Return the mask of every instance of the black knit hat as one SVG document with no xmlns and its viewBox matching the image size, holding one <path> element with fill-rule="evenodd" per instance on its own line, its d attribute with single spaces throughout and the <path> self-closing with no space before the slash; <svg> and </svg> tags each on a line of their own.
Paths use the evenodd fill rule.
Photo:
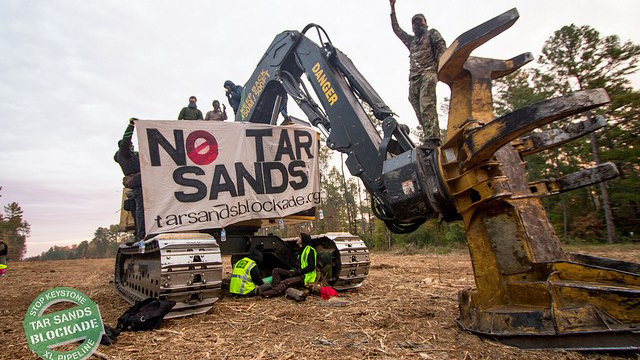
<svg viewBox="0 0 640 360">
<path fill-rule="evenodd" d="M 425 23 L 427 23 L 426 18 L 423 14 L 417 14 L 413 16 L 411 22 L 413 23 L 415 19 L 420 18 L 422 18 L 423 19 Z"/>
<path fill-rule="evenodd" d="M 300 239 L 301 237 L 302 244 L 309 245 L 310 245 L 311 241 L 311 237 L 310 234 L 306 233 L 300 233 Z"/>
<path fill-rule="evenodd" d="M 259 265 L 261 264 L 263 260 L 263 256 L 262 252 L 257 249 L 252 249 L 249 253 L 248 257 L 253 260 Z"/>
</svg>

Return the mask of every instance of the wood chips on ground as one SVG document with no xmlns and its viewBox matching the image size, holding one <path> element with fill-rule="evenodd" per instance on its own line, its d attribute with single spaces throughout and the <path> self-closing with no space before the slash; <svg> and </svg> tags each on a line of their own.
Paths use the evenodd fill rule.
<svg viewBox="0 0 640 360">
<path fill-rule="evenodd" d="M 466 360 L 485 359 L 640 359 L 638 354 L 606 354 L 553 351 L 524 351 L 480 338 L 459 330 L 453 321 L 458 316 L 457 297 L 458 290 L 475 286 L 468 252 L 460 250 L 444 255 L 429 254 L 401 255 L 390 253 L 373 253 L 370 275 L 360 289 L 341 294 L 340 301 L 327 302 L 313 295 L 300 304 L 284 298 L 268 299 L 241 299 L 221 298 L 207 314 L 165 321 L 159 330 L 138 333 L 128 332 L 120 334 L 117 343 L 111 346 L 100 346 L 94 358 L 107 359 L 262 359 L 458 359 Z M 114 293 L 112 279 L 114 259 L 86 260 L 10 263 L 6 278 L 0 278 L 0 359 L 37 359 L 28 349 L 22 323 L 27 308 L 37 295 L 47 289 L 64 286 L 81 290 L 98 304 L 105 324 L 115 326 L 116 319 L 130 306 Z M 621 248 L 591 248 L 588 253 L 632 261 L 640 259 L 640 246 Z M 224 272 L 229 277 L 231 267 L 226 257 Z"/>
</svg>

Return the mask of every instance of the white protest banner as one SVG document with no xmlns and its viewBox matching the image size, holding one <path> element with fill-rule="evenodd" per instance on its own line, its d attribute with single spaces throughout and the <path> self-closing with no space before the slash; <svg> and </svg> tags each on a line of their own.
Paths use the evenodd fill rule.
<svg viewBox="0 0 640 360">
<path fill-rule="evenodd" d="M 140 156 L 146 232 L 150 234 L 174 231 L 219 228 L 245 220 L 283 217 L 320 205 L 319 166 L 317 132 L 307 127 L 295 125 L 279 126 L 235 122 L 136 120 Z"/>
</svg>

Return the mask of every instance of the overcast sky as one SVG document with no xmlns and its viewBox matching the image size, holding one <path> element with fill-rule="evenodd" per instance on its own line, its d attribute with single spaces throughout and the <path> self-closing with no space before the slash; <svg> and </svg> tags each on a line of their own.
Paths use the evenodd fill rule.
<svg viewBox="0 0 640 360">
<path fill-rule="evenodd" d="M 88 1 L 0 0 L 0 166 L 1 206 L 16 200 L 21 205 L 32 232 L 27 244 L 28 256 L 36 255 L 54 245 L 65 245 L 91 239 L 95 228 L 117 223 L 122 173 L 112 158 L 130 116 L 145 119 L 175 119 L 190 95 L 197 95 L 199 108 L 206 113 L 213 98 L 226 102 L 222 83 L 228 79 L 244 84 L 274 36 L 285 30 L 301 30 L 307 23 L 314 22 L 325 28 L 334 44 L 349 56 L 386 102 L 399 116 L 399 120 L 413 127 L 418 124 L 408 100 L 408 51 L 391 31 L 388 0 L 262 1 Z M 439 30 L 448 44 L 465 31 L 513 7 L 518 7 L 521 18 L 514 26 L 476 51 L 474 55 L 507 59 L 529 50 L 537 57 L 545 41 L 556 29 L 572 23 L 592 26 L 604 35 L 617 34 L 624 40 L 640 43 L 640 1 L 558 1 L 422 1 L 398 0 L 396 6 L 400 25 L 410 32 L 410 17 L 416 13 L 426 14 L 429 26 Z M 438 90 L 440 99 L 448 95 L 448 88 L 440 83 Z"/>
</svg>

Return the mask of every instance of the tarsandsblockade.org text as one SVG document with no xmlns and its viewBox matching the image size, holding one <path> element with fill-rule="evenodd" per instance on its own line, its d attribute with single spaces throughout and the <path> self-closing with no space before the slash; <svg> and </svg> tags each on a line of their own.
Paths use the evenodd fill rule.
<svg viewBox="0 0 640 360">
<path fill-rule="evenodd" d="M 264 217 L 275 212 L 284 211 L 293 207 L 301 207 L 307 205 L 315 206 L 320 204 L 320 192 L 314 192 L 304 196 L 291 196 L 290 198 L 278 200 L 273 199 L 265 201 L 256 201 L 244 200 L 231 205 L 227 204 L 222 204 L 216 205 L 210 210 L 193 211 L 186 213 L 179 214 L 157 215 L 154 220 L 158 228 L 162 228 L 165 226 L 176 226 L 190 224 L 202 223 L 232 219 L 246 214 L 251 213 L 253 218 L 257 218 Z"/>
</svg>

